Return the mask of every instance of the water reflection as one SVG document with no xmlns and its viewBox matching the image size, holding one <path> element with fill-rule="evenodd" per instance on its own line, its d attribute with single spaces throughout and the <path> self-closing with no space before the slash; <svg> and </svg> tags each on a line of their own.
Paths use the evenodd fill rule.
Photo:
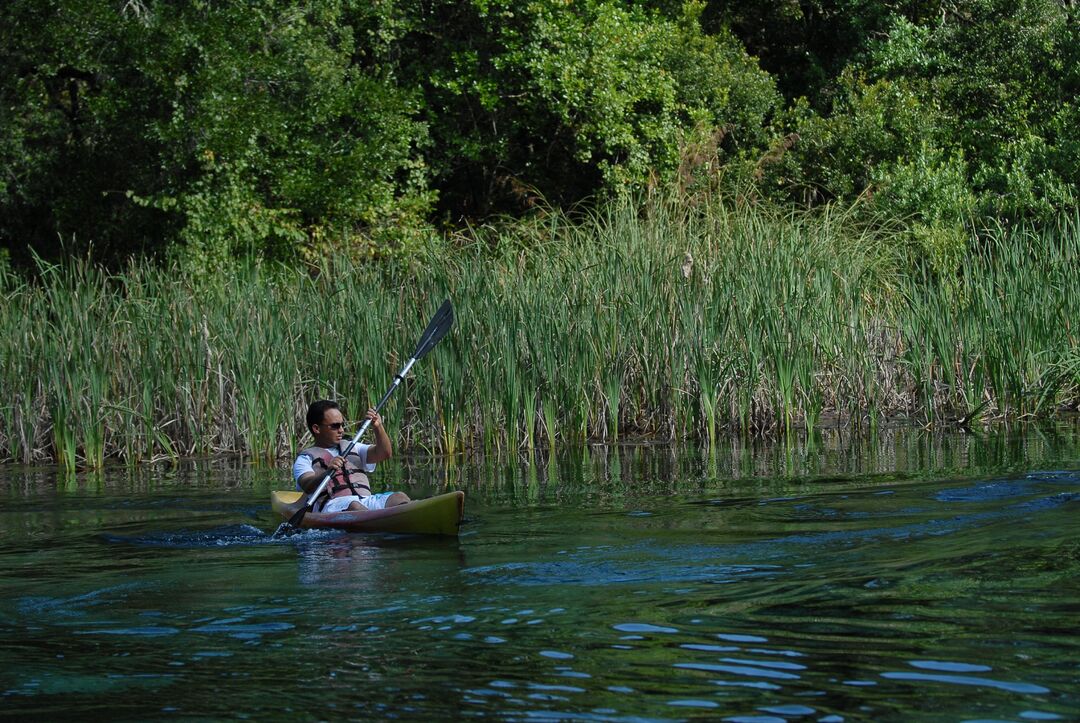
<svg viewBox="0 0 1080 723">
<path fill-rule="evenodd" d="M 418 566 L 432 581 L 451 579 L 455 585 L 459 571 L 465 566 L 465 552 L 457 540 L 408 535 L 359 535 L 335 532 L 325 532 L 312 535 L 305 532 L 302 540 L 296 543 L 298 579 L 301 584 L 362 588 L 366 591 L 394 590 L 400 587 L 408 576 L 416 574 Z"/>
</svg>

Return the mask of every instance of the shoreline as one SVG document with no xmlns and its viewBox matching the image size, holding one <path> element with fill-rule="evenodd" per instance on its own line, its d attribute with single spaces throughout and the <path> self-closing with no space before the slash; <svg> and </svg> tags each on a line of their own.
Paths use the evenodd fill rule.
<svg viewBox="0 0 1080 723">
<path fill-rule="evenodd" d="M 556 456 L 578 451 L 617 450 L 697 450 L 706 456 L 714 450 L 741 445 L 767 447 L 814 446 L 817 442 L 843 440 L 854 445 L 867 444 L 883 436 L 918 435 L 935 439 L 1006 435 L 1033 429 L 1040 431 L 1062 428 L 1080 431 L 1080 411 L 1069 409 L 1051 417 L 1022 420 L 1000 418 L 987 420 L 968 428 L 955 426 L 927 427 L 902 418 L 893 418 L 875 426 L 821 425 L 809 430 L 804 427 L 786 430 L 778 434 L 720 434 L 712 446 L 705 440 L 693 438 L 667 439 L 631 434 L 616 441 L 593 440 L 557 446 Z M 94 468 L 78 465 L 70 473 L 80 475 L 97 475 L 112 470 L 147 470 L 153 468 L 175 468 L 193 464 L 203 464 L 216 469 L 287 469 L 292 459 L 291 453 L 283 453 L 270 460 L 251 456 L 238 451 L 219 451 L 211 454 L 153 458 L 131 463 L 118 457 L 106 457 L 104 465 Z M 552 451 L 544 446 L 507 453 L 493 453 L 477 448 L 450 455 L 426 452 L 418 449 L 398 451 L 390 465 L 404 464 L 409 466 L 442 459 L 450 466 L 493 463 L 502 464 L 518 463 L 535 464 L 550 460 Z M 0 470 L 11 472 L 50 471 L 62 475 L 69 471 L 53 458 L 40 456 L 28 463 L 0 459 Z"/>
</svg>

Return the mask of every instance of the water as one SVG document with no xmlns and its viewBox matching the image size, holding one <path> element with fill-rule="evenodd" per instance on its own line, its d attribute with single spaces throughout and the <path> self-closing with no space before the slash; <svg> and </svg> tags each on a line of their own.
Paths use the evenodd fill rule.
<svg viewBox="0 0 1080 723">
<path fill-rule="evenodd" d="M 56 717 L 75 712 L 113 719 L 397 719 L 845 721 L 868 720 L 1074 720 L 1080 717 L 1080 547 L 1075 519 L 1080 508 L 1080 435 L 1074 427 L 972 436 L 891 432 L 869 441 L 828 434 L 812 443 L 729 445 L 711 455 L 662 447 L 594 448 L 561 453 L 550 463 L 445 467 L 435 459 L 396 464 L 390 482 L 419 496 L 451 487 L 467 490 L 466 523 L 458 540 L 310 533 L 277 540 L 267 497 L 287 473 L 222 461 L 64 479 L 48 469 L 0 468 L 0 715 Z"/>
</svg>

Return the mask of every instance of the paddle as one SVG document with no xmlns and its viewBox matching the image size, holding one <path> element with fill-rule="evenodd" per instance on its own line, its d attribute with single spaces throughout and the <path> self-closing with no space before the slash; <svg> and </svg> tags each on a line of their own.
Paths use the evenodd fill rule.
<svg viewBox="0 0 1080 723">
<path fill-rule="evenodd" d="M 449 300 L 445 300 L 434 315 L 422 335 L 412 356 L 394 378 L 393 383 L 375 407 L 376 411 L 380 411 L 391 395 L 400 384 L 414 363 L 425 356 L 448 332 L 454 321 L 453 309 Z M 305 516 L 323 491 L 336 470 L 329 470 L 303 506 L 285 523 L 274 534 L 288 534 L 298 530 Z M 340 456 L 347 456 L 372 424 L 370 419 L 365 421 L 346 449 Z"/>
</svg>

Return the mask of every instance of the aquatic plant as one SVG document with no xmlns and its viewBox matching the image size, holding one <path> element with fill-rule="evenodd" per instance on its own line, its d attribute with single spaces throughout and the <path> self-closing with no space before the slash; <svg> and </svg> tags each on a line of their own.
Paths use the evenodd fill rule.
<svg viewBox="0 0 1080 723">
<path fill-rule="evenodd" d="M 696 438 L 715 446 L 726 433 L 771 434 L 835 424 L 871 427 L 900 416 L 931 426 L 1046 415 L 1080 398 L 1080 302 L 1072 277 L 1080 266 L 1080 221 L 1070 217 L 1051 229 L 1000 228 L 973 235 L 958 276 L 943 277 L 909 264 L 901 236 L 858 224 L 840 209 L 812 215 L 779 212 L 713 199 L 704 207 L 653 198 L 645 204 L 612 205 L 576 221 L 554 214 L 444 240 L 421 257 L 385 263 L 336 259 L 320 268 L 299 270 L 262 265 L 194 280 L 175 268 L 135 263 L 118 276 L 76 259 L 59 267 L 43 263 L 33 280 L 0 273 L 0 457 L 24 462 L 51 459 L 68 468 L 101 466 L 110 456 L 133 462 L 176 456 L 237 452 L 266 463 L 303 445 L 305 406 L 313 397 L 339 398 L 354 421 L 384 392 L 434 307 L 449 295 L 459 320 L 453 332 L 391 401 L 384 416 L 400 447 L 455 454 L 471 448 L 496 453 L 641 436 L 660 440 Z"/>
</svg>

